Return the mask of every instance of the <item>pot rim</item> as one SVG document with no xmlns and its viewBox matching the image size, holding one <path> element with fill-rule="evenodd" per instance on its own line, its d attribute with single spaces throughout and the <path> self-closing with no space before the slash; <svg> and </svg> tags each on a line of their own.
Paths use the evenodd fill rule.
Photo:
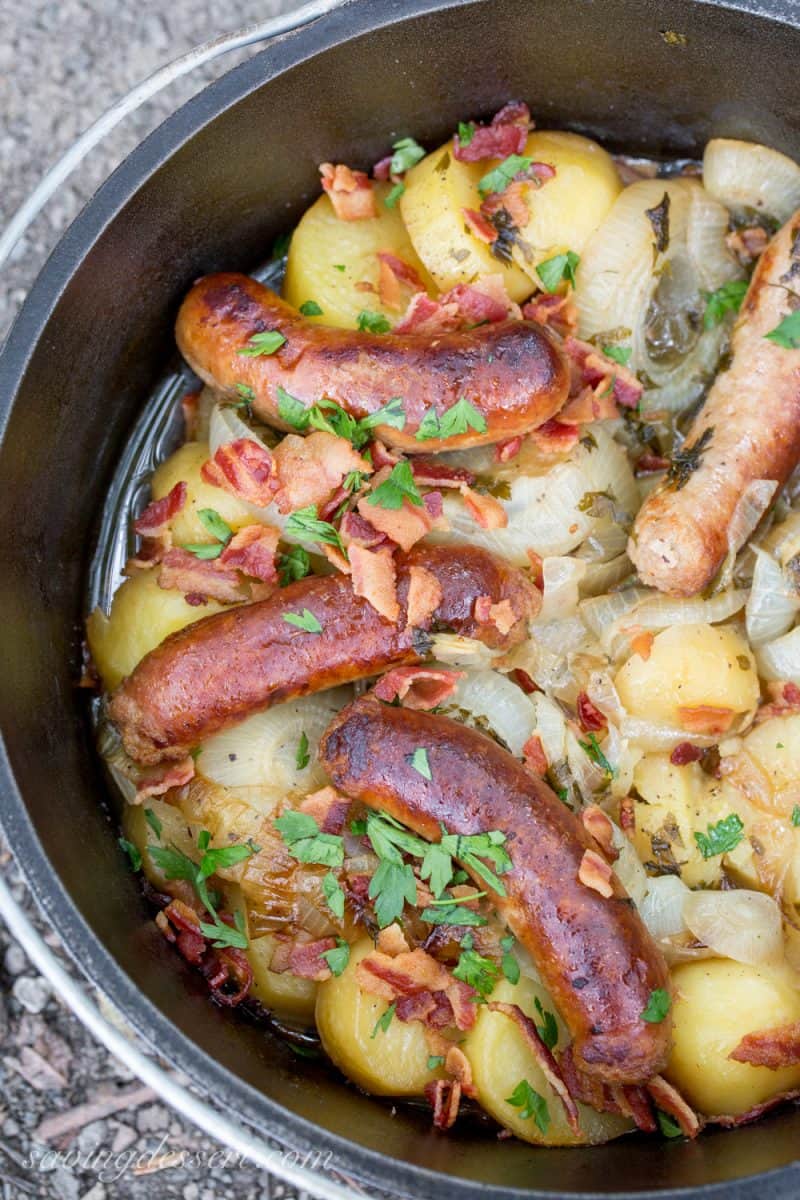
<svg viewBox="0 0 800 1200">
<path fill-rule="evenodd" d="M 147 1045 L 220 1101 L 220 1108 L 236 1112 L 247 1124 L 301 1153 L 329 1152 L 343 1174 L 353 1170 L 359 1178 L 381 1190 L 390 1163 L 393 1188 L 412 1197 L 437 1196 L 437 1200 L 555 1200 L 612 1200 L 609 1192 L 568 1192 L 498 1187 L 445 1174 L 383 1154 L 332 1133 L 279 1105 L 208 1055 L 143 995 L 88 925 L 53 872 L 29 816 L 8 757 L 3 735 L 0 729 L 0 826 L 39 908 L 61 939 L 62 945 L 82 974 L 103 992 Z M 33 284 L 0 352 L 0 443 L 4 439 L 10 413 L 33 352 L 65 290 L 88 252 L 140 187 L 199 131 L 249 94 L 321 52 L 376 30 L 437 11 L 470 6 L 482 0 L 344 0 L 343 4 L 275 41 L 201 90 L 160 125 L 122 161 L 63 234 Z M 676 1200 L 692 1197 L 749 1200 L 766 1187 L 798 1179 L 792 1164 L 736 1180 L 668 1190 L 661 1189 L 619 1193 L 619 1200 Z M 747 13 L 757 20 L 800 27 L 798 0 L 694 0 L 695 4 Z M 63 969 L 37 934 L 41 971 L 54 982 Z M 329 1179 L 309 1171 L 316 1192 L 333 1195 Z M 137 1051 L 129 1065 L 139 1075 L 148 1060 Z M 0 907 L 15 918 L 13 900 Z M 168 1101 L 184 1111 L 171 1093 Z M 280 1177 L 280 1164 L 268 1168 Z M 99 1026 L 91 1030 L 103 1039 Z"/>
</svg>

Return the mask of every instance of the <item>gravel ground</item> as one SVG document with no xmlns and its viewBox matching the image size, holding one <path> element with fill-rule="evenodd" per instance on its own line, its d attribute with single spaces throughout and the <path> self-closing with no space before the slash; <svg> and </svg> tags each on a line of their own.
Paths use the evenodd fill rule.
<svg viewBox="0 0 800 1200">
<path fill-rule="evenodd" d="M 231 1162 L 227 1151 L 182 1121 L 89 1036 L 34 969 L 0 923 L 0 1197 L 5 1200 L 45 1197 L 60 1200 L 207 1200 L 293 1197 L 297 1194 L 251 1165 Z M 45 171 L 89 124 L 132 85 L 184 50 L 213 36 L 298 6 L 295 0 L 229 0 L 223 9 L 191 0 L 58 0 L 0 0 L 0 227 L 5 224 Z M 200 79 L 179 82 L 119 128 L 62 189 L 19 247 L 0 285 L 0 343 L 30 284 L 58 237 L 111 169 L 164 117 L 197 90 Z M 11 860 L 0 843 L 0 870 L 33 918 L 37 917 Z M 211 78 L 237 60 L 230 55 L 222 65 L 205 69 L 203 80 Z M 57 949 L 57 939 L 49 932 L 45 938 Z"/>
</svg>

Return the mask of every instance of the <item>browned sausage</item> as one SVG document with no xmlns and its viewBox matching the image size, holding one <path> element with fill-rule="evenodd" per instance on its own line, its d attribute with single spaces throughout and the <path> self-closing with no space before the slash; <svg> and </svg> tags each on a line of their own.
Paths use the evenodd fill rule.
<svg viewBox="0 0 800 1200">
<path fill-rule="evenodd" d="M 201 279 L 185 298 L 177 319 L 176 340 L 185 360 L 205 382 L 237 399 L 237 383 L 252 387 L 254 412 L 272 426 L 290 428 L 279 418 L 277 390 L 279 385 L 308 407 L 327 396 L 358 420 L 374 413 L 395 398 L 402 397 L 406 419 L 403 431 L 382 425 L 377 432 L 384 441 L 412 453 L 492 443 L 526 433 L 551 417 L 563 406 L 569 387 L 569 372 L 563 354 L 549 332 L 527 321 L 506 321 L 436 336 L 380 334 L 334 328 L 311 323 L 263 285 L 241 274 L 218 274 Z M 423 416 L 433 406 L 439 415 L 464 396 L 486 420 L 485 432 L 470 431 L 459 436 L 421 441 L 414 438 Z M 241 354 L 252 334 L 277 329 L 287 340 L 276 353 L 251 358 Z"/>
<path fill-rule="evenodd" d="M 731 367 L 719 375 L 687 435 L 686 448 L 696 447 L 696 467 L 681 486 L 681 475 L 672 470 L 673 478 L 646 500 L 636 519 L 628 550 L 643 582 L 677 596 L 696 596 L 712 581 L 729 551 L 729 537 L 738 503 L 748 486 L 759 480 L 773 481 L 776 495 L 800 459 L 800 349 L 786 349 L 765 338 L 789 312 L 800 285 L 800 210 L 789 220 L 760 257 L 733 333 Z"/>
<path fill-rule="evenodd" d="M 438 582 L 443 597 L 432 618 L 422 623 L 422 629 L 450 630 L 500 648 L 511 647 L 527 635 L 528 622 L 538 610 L 541 595 L 520 572 L 477 548 L 426 547 L 413 550 L 397 559 L 397 590 L 401 611 L 396 625 L 382 618 L 366 600 L 355 595 L 348 576 L 308 577 L 280 590 L 264 600 L 207 617 L 169 636 L 142 660 L 113 696 L 108 712 L 120 730 L 127 753 L 144 764 L 182 757 L 209 735 L 275 703 L 376 674 L 392 666 L 419 662 L 426 652 L 426 639 L 420 628 L 406 628 L 407 599 L 413 568 L 424 567 Z M 487 595 L 493 603 L 510 602 L 514 622 L 504 634 L 491 619 L 476 615 L 476 600 Z M 319 633 L 305 632 L 283 619 L 287 613 L 301 614 L 307 609 L 322 627 Z"/>
<path fill-rule="evenodd" d="M 607 899 L 577 878 L 585 850 L 599 850 L 579 820 L 548 787 L 488 736 L 444 717 L 381 704 L 369 694 L 349 705 L 333 720 L 321 743 L 320 759 L 335 786 L 348 795 L 389 814 L 428 840 L 439 841 L 441 829 L 463 835 L 498 830 L 505 834 L 512 867 L 502 878 L 508 896 L 496 898 L 496 907 L 518 940 L 530 953 L 574 1039 L 573 1051 L 582 1069 L 607 1082 L 642 1083 L 660 1071 L 666 1063 L 670 1034 L 670 1020 L 651 1024 L 641 1018 L 653 989 L 670 989 L 666 963 L 616 877 L 612 876 L 613 895 Z M 432 777 L 430 782 L 409 763 L 416 748 L 425 747 Z M 488 885 L 476 874 L 472 876 L 482 889 Z"/>
</svg>

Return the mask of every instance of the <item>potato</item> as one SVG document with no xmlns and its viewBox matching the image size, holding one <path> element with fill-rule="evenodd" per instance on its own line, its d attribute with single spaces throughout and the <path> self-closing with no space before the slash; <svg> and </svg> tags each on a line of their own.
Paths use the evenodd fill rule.
<svg viewBox="0 0 800 1200">
<path fill-rule="evenodd" d="M 655 636 L 648 659 L 633 653 L 616 675 L 615 683 L 623 704 L 631 715 L 681 728 L 703 732 L 696 723 L 699 714 L 683 711 L 707 707 L 731 710 L 737 715 L 755 708 L 759 695 L 759 683 L 748 644 L 732 626 L 703 624 L 689 624 L 669 627 Z"/>
<path fill-rule="evenodd" d="M 442 1073 L 428 1069 L 429 1049 L 421 1022 L 402 1022 L 394 1017 L 385 1031 L 380 1029 L 375 1032 L 376 1023 L 389 1007 L 384 1000 L 362 991 L 357 983 L 355 969 L 358 962 L 374 948 L 370 939 L 364 938 L 352 946 L 349 963 L 341 975 L 320 984 L 316 1004 L 316 1024 L 326 1053 L 345 1075 L 370 1093 L 394 1096 L 413 1096 L 422 1094 L 426 1085 Z"/>
<path fill-rule="evenodd" d="M 385 183 L 374 183 L 379 216 L 347 222 L 337 217 L 328 196 L 323 194 L 304 214 L 292 235 L 283 287 L 283 297 L 296 308 L 308 301 L 315 301 L 323 312 L 309 318 L 317 323 L 346 328 L 357 328 L 358 316 L 362 310 L 383 313 L 393 324 L 401 313 L 382 305 L 377 291 L 379 274 L 378 251 L 388 251 L 413 268 L 432 293 L 433 285 L 415 251 L 397 207 L 387 208 L 384 201 L 392 186 Z M 371 284 L 376 291 L 360 289 L 355 285 L 365 282 Z"/>
<path fill-rule="evenodd" d="M 800 793 L 800 715 L 772 718 L 753 728 L 743 740 L 742 750 L 763 773 L 770 791 L 776 814 L 790 815 Z M 785 800 L 779 794 L 785 792 Z"/>
<path fill-rule="evenodd" d="M 747 1033 L 800 1021 L 800 995 L 795 974 L 787 967 L 754 967 L 723 959 L 710 959 L 681 964 L 672 971 L 677 996 L 673 1005 L 673 1048 L 666 1074 L 694 1108 L 707 1115 L 740 1114 L 783 1091 L 800 1087 L 800 1065 L 776 1070 L 731 1061 L 728 1056 Z"/>
<path fill-rule="evenodd" d="M 153 475 L 151 491 L 154 499 L 163 498 L 180 480 L 187 483 L 187 502 L 169 525 L 175 545 L 210 543 L 216 541 L 199 519 L 198 511 L 208 508 L 213 509 L 235 530 L 256 520 L 246 505 L 226 490 L 207 483 L 201 478 L 200 469 L 210 456 L 210 448 L 206 442 L 187 442 L 160 465 Z"/>
<path fill-rule="evenodd" d="M 170 634 L 206 616 L 222 610 L 223 606 L 210 599 L 202 606 L 190 606 L 182 593 L 176 590 L 166 590 L 158 587 L 158 570 L 150 569 L 141 572 L 126 580 L 115 594 L 108 618 L 98 607 L 87 619 L 87 639 L 92 658 L 106 688 L 111 690 L 130 674 L 139 661 Z"/>
<path fill-rule="evenodd" d="M 440 289 L 444 291 L 457 285 L 470 283 L 483 276 L 502 274 L 509 297 L 519 302 L 531 294 L 533 287 L 530 277 L 515 264 L 505 264 L 491 254 L 489 245 L 472 234 L 464 222 L 463 209 L 479 210 L 481 200 L 477 188 L 478 182 L 490 167 L 490 163 L 460 163 L 453 157 L 452 142 L 448 142 L 415 165 L 405 176 L 406 189 L 400 201 L 400 208 L 415 250 Z"/>
<path fill-rule="evenodd" d="M 270 934 L 251 941 L 246 954 L 253 971 L 252 996 L 276 1015 L 296 1018 L 313 1023 L 318 984 L 311 980 L 301 978 L 288 972 L 276 973 L 269 969 L 276 939 Z"/>
<path fill-rule="evenodd" d="M 191 823 L 178 807 L 151 796 L 144 804 L 127 804 L 122 815 L 122 826 L 126 838 L 138 848 L 142 856 L 142 870 L 148 881 L 159 891 L 171 891 L 170 884 L 162 869 L 155 865 L 149 851 L 149 845 L 174 846 L 189 857 L 195 859 L 199 857 L 196 844 L 199 827 Z M 145 810 L 150 810 L 161 823 L 161 839 L 157 838 L 147 822 Z"/>
<path fill-rule="evenodd" d="M 579 1104 L 582 1138 L 576 1138 L 567 1123 L 562 1103 L 545 1078 L 517 1024 L 507 1016 L 480 1005 L 476 1025 L 468 1034 L 462 1047 L 470 1062 L 479 1101 L 489 1114 L 523 1140 L 539 1144 L 556 1145 L 597 1144 L 618 1136 L 634 1127 L 631 1121 L 612 1114 L 601 1114 L 586 1106 Z M 524 974 L 515 986 L 502 979 L 493 989 L 491 1000 L 516 1004 L 539 1024 L 543 1022 L 534 1005 L 537 997 L 544 1011 L 553 1012 L 553 1004 L 544 988 Z M 508 1100 L 522 1080 L 546 1101 L 546 1130 L 541 1130 L 534 1116 L 522 1118 L 522 1107 L 509 1104 Z M 559 1020 L 560 1042 L 566 1044 L 564 1028 Z"/>
</svg>

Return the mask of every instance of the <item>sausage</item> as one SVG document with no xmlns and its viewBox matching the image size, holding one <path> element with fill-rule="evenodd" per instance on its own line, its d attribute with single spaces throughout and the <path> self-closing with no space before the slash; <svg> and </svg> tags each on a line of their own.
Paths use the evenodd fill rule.
<svg viewBox="0 0 800 1200">
<path fill-rule="evenodd" d="M 349 576 L 306 577 L 274 593 L 266 599 L 209 616 L 169 636 L 139 663 L 110 700 L 109 717 L 119 728 L 127 754 L 145 764 L 181 758 L 211 734 L 273 704 L 376 674 L 392 666 L 419 663 L 429 649 L 428 629 L 449 630 L 506 650 L 527 636 L 528 622 L 537 613 L 541 598 L 535 587 L 518 571 L 479 548 L 419 547 L 397 559 L 397 591 L 401 612 L 396 625 L 381 617 L 368 601 L 354 594 Z M 432 617 L 419 628 L 406 627 L 407 600 L 413 567 L 424 567 L 439 583 L 442 598 Z M 321 633 L 306 632 L 283 620 L 286 613 L 302 614 L 307 609 L 321 625 Z M 475 601 L 485 596 L 503 606 L 511 624 L 500 620 L 502 631 Z"/>
<path fill-rule="evenodd" d="M 674 467 L 664 486 L 646 500 L 635 521 L 628 551 L 643 583 L 677 596 L 692 596 L 702 592 L 713 579 L 729 552 L 729 533 L 734 541 L 737 503 L 756 480 L 774 481 L 777 494 L 800 459 L 800 350 L 783 348 L 765 338 L 791 310 L 792 295 L 800 289 L 800 211 L 796 212 L 760 257 L 732 334 L 732 365 L 717 377 L 687 436 L 686 445 L 699 463 L 682 485 Z"/>
<path fill-rule="evenodd" d="M 384 441 L 411 453 L 487 444 L 525 434 L 554 415 L 566 401 L 570 374 L 563 354 L 550 332 L 529 321 L 506 321 L 438 335 L 373 333 L 328 327 L 309 322 L 265 286 L 242 274 L 217 274 L 200 279 L 185 298 L 177 319 L 176 340 L 185 359 L 202 380 L 238 400 L 236 384 L 244 384 L 254 391 L 253 410 L 263 421 L 282 429 L 291 428 L 279 417 L 277 391 L 280 385 L 307 408 L 326 396 L 357 419 L 365 418 L 400 396 L 406 419 L 403 431 L 383 424 L 376 431 Z M 414 438 L 424 414 L 433 406 L 440 415 L 464 396 L 485 419 L 486 431 L 420 441 Z M 275 353 L 251 358 L 240 353 L 252 335 L 277 329 L 287 340 Z"/>
<path fill-rule="evenodd" d="M 613 895 L 607 899 L 577 879 L 585 850 L 599 850 L 575 814 L 540 780 L 488 736 L 445 717 L 382 704 L 369 694 L 347 706 L 332 721 L 320 745 L 320 760 L 336 788 L 376 810 L 384 811 L 428 840 L 439 841 L 441 830 L 462 835 L 498 830 L 506 835 L 506 848 L 514 865 L 502 876 L 506 897 L 490 892 L 500 916 L 531 955 L 574 1039 L 573 1051 L 581 1069 L 608 1083 L 642 1083 L 660 1071 L 667 1061 L 671 1022 L 649 1023 L 641 1018 L 653 990 L 670 988 L 667 964 L 617 879 L 612 875 Z M 418 747 L 426 748 L 431 781 L 417 771 L 409 761 Z M 473 873 L 482 890 L 489 885 Z"/>
</svg>

